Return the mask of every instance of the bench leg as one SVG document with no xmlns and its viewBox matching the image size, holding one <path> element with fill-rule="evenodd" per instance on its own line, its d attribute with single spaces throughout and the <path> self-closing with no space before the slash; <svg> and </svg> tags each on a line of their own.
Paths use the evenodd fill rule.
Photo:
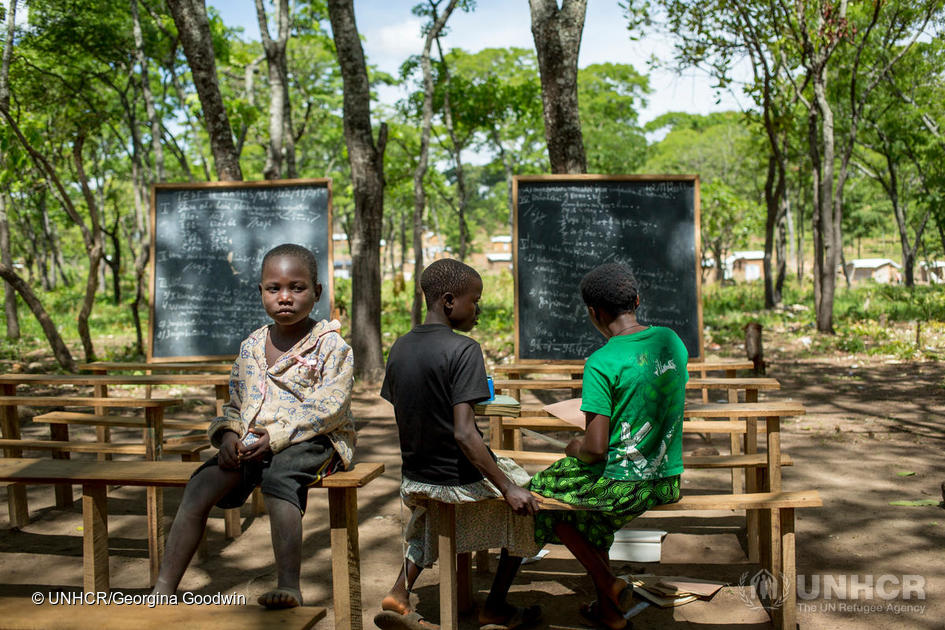
<svg viewBox="0 0 945 630">
<path fill-rule="evenodd" d="M 224 510 L 224 521 L 225 537 L 228 539 L 233 539 L 239 537 L 241 534 L 241 517 L 239 508 L 230 508 Z"/>
<path fill-rule="evenodd" d="M 329 507 L 331 546 L 333 601 L 335 620 L 334 627 L 338 630 L 361 630 L 363 626 L 360 575 L 360 558 L 359 549 L 357 492 L 356 488 L 329 488 Z"/>
<path fill-rule="evenodd" d="M 147 487 L 146 492 L 148 531 L 148 543 L 150 566 L 150 586 L 153 586 L 156 582 L 164 552 L 165 533 L 163 523 L 163 488 L 155 487 Z"/>
<path fill-rule="evenodd" d="M 83 587 L 85 592 L 107 592 L 109 588 L 109 567 L 106 488 L 105 484 L 83 485 L 82 494 L 83 528 L 83 562 L 84 566 Z"/>
<path fill-rule="evenodd" d="M 10 528 L 21 528 L 27 525 L 29 521 L 26 491 L 26 485 L 19 483 L 14 483 L 7 486 L 8 511 L 10 524 Z"/>
<path fill-rule="evenodd" d="M 74 504 L 72 488 L 71 484 L 55 484 L 54 489 L 56 506 L 60 508 L 70 508 Z M 64 424 L 50 424 L 50 432 L 51 440 L 56 441 L 69 441 L 69 432 L 68 425 Z M 70 452 L 52 452 L 52 459 L 70 459 Z"/>
<path fill-rule="evenodd" d="M 460 614 L 466 614 L 470 612 L 474 609 L 472 582 L 472 554 L 468 552 L 458 554 L 457 561 L 457 582 L 458 604 L 458 610 Z"/>
<path fill-rule="evenodd" d="M 106 443 L 110 442 L 110 427 L 97 426 L 96 431 L 97 441 L 101 443 Z M 96 384 L 94 387 L 94 395 L 98 398 L 104 398 L 108 396 L 108 386 L 105 384 Z M 112 453 L 99 453 L 96 458 L 100 461 L 107 461 L 112 459 Z M 106 408 L 97 405 L 93 410 L 95 414 L 101 416 L 106 414 Z"/>
<path fill-rule="evenodd" d="M 784 599 L 783 604 L 778 613 L 780 624 L 776 626 L 782 630 L 795 630 L 796 624 L 796 567 L 795 563 L 796 555 L 794 523 L 794 508 L 782 508 L 780 512 L 781 540 L 781 560 L 783 580 L 782 592 Z"/>
<path fill-rule="evenodd" d="M 266 514 L 265 502 L 260 487 L 256 487 L 253 491 L 252 496 L 252 508 L 253 514 L 258 516 L 261 515 Z"/>
<path fill-rule="evenodd" d="M 458 630 L 458 593 L 456 547 L 455 532 L 455 504 L 437 503 L 439 514 L 439 532 L 438 539 L 439 565 L 440 626 L 442 630 Z"/>
<path fill-rule="evenodd" d="M 481 550 L 476 552 L 475 556 L 476 562 L 476 569 L 478 574 L 482 575 L 491 573 L 489 550 Z"/>
</svg>

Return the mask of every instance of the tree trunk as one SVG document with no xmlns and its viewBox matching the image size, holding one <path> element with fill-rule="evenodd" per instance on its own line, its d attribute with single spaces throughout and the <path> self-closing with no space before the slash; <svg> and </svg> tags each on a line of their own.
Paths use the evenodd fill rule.
<svg viewBox="0 0 945 630">
<path fill-rule="evenodd" d="M 784 195 L 785 181 L 784 171 L 775 154 L 769 156 L 764 192 L 766 204 L 766 218 L 763 266 L 764 272 L 765 308 L 772 309 L 780 303 L 780 294 L 776 295 L 772 260 L 775 244 L 775 232 L 782 219 L 781 213 L 782 209 L 781 201 Z"/>
<path fill-rule="evenodd" d="M 0 263 L 0 277 L 13 286 L 30 309 L 40 324 L 49 342 L 57 361 L 62 368 L 70 372 L 76 372 L 76 367 L 74 361 L 66 345 L 59 334 L 54 324 L 39 299 L 27 283 L 20 278 L 12 268 Z"/>
<path fill-rule="evenodd" d="M 222 181 L 236 181 L 243 180 L 229 120 L 218 84 L 212 40 L 204 0 L 167 0 L 167 4 L 179 33 L 180 40 L 192 74 L 194 83 L 202 108 L 218 178 Z"/>
<path fill-rule="evenodd" d="M 0 68 L 0 108 L 8 109 L 9 105 L 8 77 L 12 54 L 15 31 L 15 13 L 18 0 L 8 0 L 7 5 L 7 25 L 5 41 Z M 4 304 L 7 338 L 13 340 L 19 339 L 20 331 L 16 300 L 16 292 L 10 283 L 4 282 Z M 13 265 L 11 252 L 9 223 L 6 208 L 6 202 L 5 191 L 0 191 L 0 262 L 11 269 Z"/>
<path fill-rule="evenodd" d="M 96 358 L 89 325 L 89 320 L 94 304 L 96 290 L 98 286 L 98 272 L 104 253 L 102 233 L 97 206 L 85 173 L 82 151 L 86 137 L 80 132 L 73 145 L 73 160 L 80 186 L 89 211 L 91 226 L 90 239 L 86 241 L 86 248 L 89 261 L 89 267 L 84 298 L 77 320 L 77 328 L 83 346 L 86 362 L 94 362 Z"/>
<path fill-rule="evenodd" d="M 420 153 L 417 166 L 413 174 L 414 207 L 413 214 L 413 244 L 414 254 L 413 297 L 411 313 L 412 327 L 422 323 L 424 298 L 420 283 L 420 277 L 424 266 L 422 240 L 423 232 L 423 213 L 426 203 L 426 196 L 423 180 L 428 167 L 429 146 L 432 122 L 434 85 L 432 75 L 431 52 L 433 42 L 438 36 L 459 0 L 450 0 L 442 15 L 437 16 L 434 5 L 433 24 L 426 34 L 420 61 L 423 76 L 424 94 L 422 109 Z"/>
<path fill-rule="evenodd" d="M 17 310 L 16 293 L 12 284 L 4 282 L 4 298 L 6 329 L 6 337 L 11 340 L 17 340 L 20 336 L 20 328 Z M 13 268 L 9 225 L 6 207 L 6 195 L 5 191 L 0 191 L 0 262 L 9 269 Z"/>
<path fill-rule="evenodd" d="M 577 77 L 577 63 L 586 11 L 587 0 L 562 0 L 560 10 L 557 0 L 529 0 L 531 16 L 531 28 L 536 48 L 540 72 L 545 133 L 552 173 L 561 174 L 584 174 L 587 167 L 578 104 Z"/>
<path fill-rule="evenodd" d="M 449 152 L 453 160 L 456 178 L 457 198 L 456 210 L 459 227 L 459 240 L 458 257 L 463 262 L 467 255 L 469 232 L 465 216 L 468 199 L 465 177 L 461 154 L 462 148 L 455 130 L 449 93 L 450 89 L 450 73 L 438 38 L 437 45 L 446 82 L 446 88 L 444 92 L 443 115 L 444 121 L 450 140 Z"/>
<path fill-rule="evenodd" d="M 137 0 L 130 0 L 130 6 L 133 23 L 133 30 L 136 58 L 140 69 L 142 92 L 145 104 L 145 108 L 151 130 L 151 143 L 153 155 L 153 181 L 163 181 L 165 177 L 164 172 L 164 159 L 161 124 L 157 115 L 153 95 L 151 91 L 147 58 L 144 51 L 144 41 L 141 26 Z"/>
<path fill-rule="evenodd" d="M 381 124 L 375 146 L 370 117 L 370 88 L 361 44 L 355 20 L 352 0 L 328 0 L 329 16 L 343 80 L 343 111 L 344 133 L 351 169 L 355 210 L 355 223 L 352 243 L 352 323 L 351 340 L 355 358 L 355 375 L 370 381 L 379 380 L 383 373 L 383 359 L 380 330 L 381 298 L 379 243 L 383 217 L 384 170 L 383 159 L 387 138 L 387 124 Z"/>
<path fill-rule="evenodd" d="M 818 159 L 819 163 L 815 179 L 816 195 L 814 206 L 814 218 L 815 232 L 814 237 L 815 311 L 817 331 L 833 334 L 833 307 L 835 292 L 838 258 L 838 226 L 835 221 L 833 195 L 835 148 L 833 112 L 827 98 L 826 89 L 826 69 L 822 66 L 814 75 L 812 81 L 820 127 L 820 147 L 822 154 Z"/>
<path fill-rule="evenodd" d="M 776 279 L 773 294 L 775 304 L 781 304 L 783 300 L 783 288 L 786 277 L 787 267 L 786 244 L 790 239 L 786 232 L 786 224 L 789 211 L 789 207 L 786 195 L 783 195 L 781 200 L 782 210 L 778 224 L 778 230 L 775 248 L 777 257 L 777 264 Z"/>
<path fill-rule="evenodd" d="M 267 158 L 263 173 L 266 180 L 279 179 L 282 175 L 283 161 L 287 140 L 291 140 L 292 135 L 287 114 L 290 110 L 286 53 L 290 30 L 289 0 L 277 0 L 275 7 L 275 17 L 278 35 L 274 41 L 269 32 L 268 22 L 262 0 L 254 0 L 263 47 L 266 55 L 270 93 L 269 114 L 269 142 L 267 146 Z"/>
</svg>

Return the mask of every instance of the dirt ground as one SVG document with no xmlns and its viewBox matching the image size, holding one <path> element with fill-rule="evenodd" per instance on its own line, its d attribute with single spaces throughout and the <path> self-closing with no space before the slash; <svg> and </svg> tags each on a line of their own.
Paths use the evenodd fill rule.
<svg viewBox="0 0 945 630">
<path fill-rule="evenodd" d="M 944 477 L 945 365 L 939 363 L 840 360 L 777 360 L 767 374 L 780 380 L 782 389 L 761 398 L 799 400 L 809 414 L 784 422 L 783 447 L 796 462 L 784 471 L 784 489 L 819 489 L 825 507 L 797 511 L 797 567 L 805 579 L 798 614 L 801 629 L 945 629 L 945 513 L 939 506 L 913 507 L 889 505 L 896 500 L 941 499 Z M 729 584 L 712 599 L 668 609 L 646 606 L 633 619 L 636 629 L 729 628 L 752 630 L 771 627 L 767 613 L 749 598 L 746 584 L 759 570 L 745 559 L 743 516 L 728 511 L 711 518 L 663 513 L 638 519 L 636 528 L 667 530 L 660 563 L 612 563 L 619 573 L 649 573 L 721 580 Z M 377 397 L 375 388 L 359 387 L 353 406 L 359 431 L 358 460 L 385 462 L 385 475 L 362 490 L 359 496 L 361 564 L 365 628 L 370 628 L 380 600 L 394 578 L 402 552 L 401 534 L 405 516 L 397 495 L 400 471 L 396 429 L 389 405 Z M 0 595 L 29 596 L 35 592 L 78 591 L 82 583 L 82 521 L 79 506 L 67 511 L 55 509 L 51 487 L 29 487 L 31 523 L 20 531 L 10 531 L 5 509 L 0 514 Z M 254 516 L 245 505 L 242 537 L 226 542 L 219 512 L 210 519 L 210 558 L 190 566 L 181 589 L 201 593 L 244 593 L 250 602 L 275 582 L 267 516 Z M 593 597 L 590 582 L 564 547 L 551 546 L 549 556 L 523 567 L 510 596 L 514 604 L 537 603 L 543 606 L 545 628 L 586 628 L 577 606 Z M 145 593 L 148 575 L 143 489 L 119 488 L 109 493 L 110 568 L 112 588 L 127 593 Z M 308 604 L 331 607 L 327 495 L 313 490 L 304 524 L 303 595 Z M 422 573 L 414 594 L 419 612 L 434 620 L 438 615 L 437 568 Z M 684 476 L 684 489 L 727 490 L 728 472 L 689 471 Z M 687 437 L 685 450 L 714 446 L 725 453 L 726 443 L 719 435 L 709 444 L 694 434 Z M 165 491 L 166 512 L 173 515 L 181 491 Z M 473 576 L 480 600 L 491 583 L 488 575 Z M 24 422 L 23 434 L 45 436 L 46 429 Z M 209 401 L 190 410 L 197 417 L 209 409 Z M 464 628 L 476 628 L 474 617 L 461 620 Z M 168 395 L 193 395 L 190 390 L 169 390 Z M 331 611 L 318 628 L 332 627 Z M 840 592 L 831 585 L 852 587 Z"/>
</svg>

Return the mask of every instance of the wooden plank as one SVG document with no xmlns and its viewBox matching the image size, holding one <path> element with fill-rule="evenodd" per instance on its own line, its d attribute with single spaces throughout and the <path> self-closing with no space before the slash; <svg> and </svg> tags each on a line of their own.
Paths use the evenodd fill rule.
<svg viewBox="0 0 945 630">
<path fill-rule="evenodd" d="M 14 440 L 1 439 L 0 438 L 0 447 L 11 446 L 16 446 L 24 450 L 53 451 L 58 451 L 84 453 L 101 453 L 131 455 L 145 455 L 146 447 L 139 443 L 111 443 L 66 441 L 52 440 L 32 440 L 28 439 Z M 176 444 L 165 444 L 164 453 L 182 454 L 197 453 L 209 447 L 209 443 L 205 442 L 188 442 Z M 195 436 L 201 439 L 206 440 L 201 436 Z"/>
<path fill-rule="evenodd" d="M 116 371 L 137 371 L 192 372 L 229 373 L 232 368 L 232 359 L 228 362 L 219 361 L 207 362 L 175 362 L 159 363 L 137 362 L 115 362 L 99 361 L 79 365 L 78 369 L 82 371 L 91 371 L 95 373 L 102 373 Z"/>
<path fill-rule="evenodd" d="M 337 472 L 325 477 L 319 482 L 309 487 L 318 488 L 351 488 L 362 487 L 374 479 L 380 476 L 384 471 L 384 464 L 376 462 L 362 462 L 355 465 L 352 470 Z"/>
<path fill-rule="evenodd" d="M 684 418 L 719 418 L 766 417 L 772 415 L 778 415 L 783 417 L 805 415 L 806 409 L 802 404 L 795 401 L 772 401 L 768 402 L 745 403 L 741 402 L 733 403 L 705 403 L 687 402 L 684 409 Z M 521 406 L 520 417 L 547 416 L 547 412 L 543 410 L 544 405 L 525 404 Z"/>
<path fill-rule="evenodd" d="M 705 377 L 707 378 L 690 378 L 686 385 L 687 390 L 707 389 L 756 391 L 763 390 L 768 391 L 780 389 L 780 383 L 774 378 L 747 378 Z M 496 391 L 511 389 L 544 390 L 549 389 L 572 389 L 582 386 L 582 379 L 495 379 L 494 386 Z"/>
<path fill-rule="evenodd" d="M 0 374 L 0 383 L 31 385 L 66 385 L 102 387 L 124 385 L 191 385 L 195 386 L 208 385 L 229 385 L 229 374 L 198 374 L 118 375 L 95 374 L 61 375 L 31 374 Z M 107 398 L 107 391 L 95 392 L 95 398 Z"/>
<path fill-rule="evenodd" d="M 579 427 L 552 416 L 540 417 L 506 418 L 500 420 L 495 418 L 496 422 L 500 422 L 503 428 L 527 428 L 537 431 L 582 431 Z M 724 433 L 745 434 L 748 430 L 745 422 L 721 420 L 717 421 L 685 420 L 683 424 L 683 431 L 687 433 Z M 758 429 L 756 425 L 756 433 Z"/>
<path fill-rule="evenodd" d="M 66 607 L 47 603 L 37 606 L 28 598 L 2 597 L 0 601 L 0 617 L 6 630 L 34 630 L 38 628 L 56 628 L 60 630 L 125 630 L 129 628 L 160 627 L 199 628 L 203 630 L 232 630 L 236 628 L 281 628 L 297 630 L 309 630 L 327 615 L 325 608 L 308 606 L 279 610 L 269 610 L 253 605 L 211 605 L 185 604 L 149 606 L 145 604 L 137 605 L 75 605 Z M 132 595 L 115 593 L 119 597 Z"/>
<path fill-rule="evenodd" d="M 777 492 L 731 495 L 684 495 L 678 502 L 656 506 L 651 510 L 660 511 L 713 510 L 776 510 L 787 508 L 821 507 L 823 504 L 818 491 L 814 490 Z M 556 500 L 533 493 L 539 503 L 541 509 L 560 510 L 574 510 L 578 508 Z"/>
<path fill-rule="evenodd" d="M 149 408 L 162 408 L 182 404 L 183 400 L 179 398 L 156 398 L 148 399 L 142 398 L 110 397 L 104 398 L 69 396 L 0 396 L 0 405 L 18 405 L 34 407 L 47 407 L 68 406 L 91 407 L 97 406 L 106 407 Z"/>
<path fill-rule="evenodd" d="M 359 550 L 357 492 L 355 488 L 329 488 L 329 508 L 333 589 L 333 602 L 335 618 L 335 628 L 342 630 L 359 630 L 363 629 L 360 575 L 360 561 Z"/>
<path fill-rule="evenodd" d="M 1 458 L 0 463 L 0 480 L 15 481 L 27 483 L 102 483 L 138 486 L 185 486 L 190 477 L 199 466 L 200 462 L 186 462 L 164 461 L 153 462 L 141 461 L 118 461 L 106 462 L 75 460 L 60 460 L 32 458 Z"/>
<path fill-rule="evenodd" d="M 456 547 L 455 532 L 455 505 L 447 503 L 435 502 L 439 511 L 438 524 L 439 528 L 438 539 L 439 567 L 440 627 L 444 630 L 457 630 L 459 613 Z"/>
<path fill-rule="evenodd" d="M 694 469 L 760 468 L 768 468 L 768 458 L 766 453 L 753 454 L 706 456 L 683 456 L 683 463 L 685 468 Z M 564 457 L 564 453 L 506 450 L 499 449 L 492 451 L 498 456 L 511 458 L 520 464 L 549 465 Z M 793 466 L 793 459 L 785 453 L 781 453 L 780 466 Z"/>
<path fill-rule="evenodd" d="M 83 585 L 85 592 L 109 592 L 109 566 L 107 512 L 106 484 L 102 483 L 83 484 L 82 500 L 83 522 Z"/>
<path fill-rule="evenodd" d="M 512 373 L 529 374 L 583 374 L 584 362 L 556 363 L 533 363 L 517 362 L 515 363 L 495 365 L 491 369 L 494 374 L 508 374 Z M 687 368 L 690 373 L 696 373 L 704 376 L 706 372 L 723 371 L 730 372 L 734 370 L 749 370 L 754 368 L 754 363 L 748 360 L 732 359 L 721 359 L 715 358 L 702 361 L 692 361 L 687 363 Z"/>
<path fill-rule="evenodd" d="M 34 416 L 30 421 L 35 423 L 68 424 L 95 426 L 139 428 L 143 429 L 147 425 L 146 418 L 137 417 L 106 415 L 100 415 L 82 412 L 54 411 Z M 165 428 L 180 430 L 207 430 L 210 421 L 164 418 L 162 422 Z"/>
</svg>

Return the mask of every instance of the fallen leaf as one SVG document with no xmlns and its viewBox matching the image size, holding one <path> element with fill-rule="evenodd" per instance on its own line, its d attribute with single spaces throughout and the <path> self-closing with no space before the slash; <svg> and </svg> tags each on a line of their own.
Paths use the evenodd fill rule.
<svg viewBox="0 0 945 630">
<path fill-rule="evenodd" d="M 914 476 L 917 474 L 916 473 L 911 471 L 900 471 L 896 473 L 896 474 L 901 477 L 905 477 Z"/>
<path fill-rule="evenodd" d="M 888 502 L 890 505 L 897 506 L 938 506 L 940 502 L 934 499 L 922 499 L 918 500 L 901 500 Z"/>
</svg>

